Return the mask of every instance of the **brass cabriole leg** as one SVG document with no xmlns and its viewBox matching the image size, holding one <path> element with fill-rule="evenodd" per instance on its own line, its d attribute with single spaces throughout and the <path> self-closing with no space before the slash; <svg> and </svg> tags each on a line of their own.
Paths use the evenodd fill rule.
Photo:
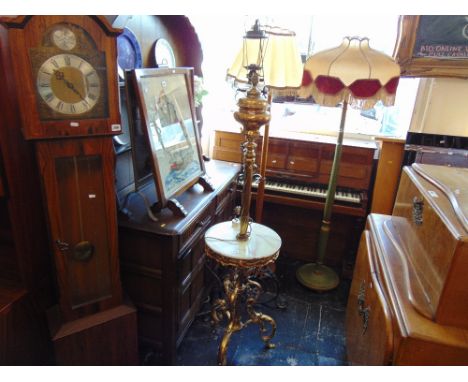
<svg viewBox="0 0 468 382">
<path fill-rule="evenodd" d="M 225 299 L 219 299 L 215 301 L 211 315 L 214 324 L 219 323 L 225 315 L 228 322 L 219 346 L 218 355 L 218 365 L 226 365 L 226 358 L 229 342 L 233 333 L 239 331 L 250 323 L 254 323 L 260 325 L 260 336 L 266 348 L 274 348 L 274 344 L 270 342 L 276 331 L 276 324 L 273 318 L 267 315 L 254 311 L 254 305 L 262 290 L 261 285 L 257 282 L 249 279 L 247 275 L 248 271 L 244 270 L 233 269 L 225 279 L 224 282 Z M 243 292 L 247 295 L 246 308 L 249 317 L 247 321 L 242 322 L 239 306 L 240 302 L 240 297 Z M 268 334 L 265 324 L 269 324 L 271 329 Z"/>
<path fill-rule="evenodd" d="M 252 322 L 258 324 L 260 327 L 260 336 L 265 345 L 266 348 L 271 349 L 276 346 L 270 342 L 274 336 L 276 332 L 276 324 L 275 320 L 271 317 L 262 313 L 257 312 L 254 310 L 254 306 L 262 290 L 261 286 L 258 282 L 251 280 L 247 280 L 247 290 L 250 291 L 250 295 L 247 300 L 247 311 L 249 316 L 249 320 L 244 324 L 246 325 Z M 267 328 L 265 328 L 265 323 L 269 324 L 271 328 L 270 334 L 266 335 L 264 334 L 267 332 Z"/>
<path fill-rule="evenodd" d="M 225 294 L 225 299 L 218 299 L 215 303 L 212 310 L 212 319 L 215 324 L 219 323 L 222 319 L 223 315 L 227 318 L 228 323 L 219 346 L 218 355 L 218 365 L 226 366 L 226 359 L 227 351 L 230 339 L 233 333 L 239 331 L 243 326 L 240 320 L 237 307 L 239 294 L 242 290 L 242 284 L 240 278 L 239 270 L 235 269 L 231 272 L 230 272 L 223 282 Z"/>
</svg>

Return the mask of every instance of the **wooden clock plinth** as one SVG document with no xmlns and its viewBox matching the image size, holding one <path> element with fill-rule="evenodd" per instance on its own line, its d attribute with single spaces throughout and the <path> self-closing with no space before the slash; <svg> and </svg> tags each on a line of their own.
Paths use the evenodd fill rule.
<svg viewBox="0 0 468 382">
<path fill-rule="evenodd" d="M 58 305 L 47 312 L 50 332 L 54 346 L 56 364 L 64 366 L 72 365 L 77 366 L 117 366 L 121 365 L 134 366 L 139 365 L 137 338 L 135 334 L 136 320 L 136 309 L 128 302 L 116 307 L 69 322 L 63 322 Z"/>
</svg>

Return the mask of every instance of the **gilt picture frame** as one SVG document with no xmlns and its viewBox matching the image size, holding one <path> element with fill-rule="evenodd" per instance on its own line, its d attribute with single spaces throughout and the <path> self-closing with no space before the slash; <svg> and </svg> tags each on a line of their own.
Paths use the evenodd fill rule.
<svg viewBox="0 0 468 382">
<path fill-rule="evenodd" d="M 409 16 L 405 15 L 399 17 L 398 35 L 393 56 L 401 67 L 401 77 L 457 77 L 464 78 L 468 77 L 468 16 L 446 15 L 431 15 Z"/>
<path fill-rule="evenodd" d="M 165 207 L 170 200 L 196 183 L 205 173 L 200 140 L 196 123 L 193 93 L 193 68 L 153 68 L 151 69 L 136 69 L 130 74 L 134 77 L 132 81 L 143 122 L 143 129 L 151 155 L 151 162 L 158 195 L 158 203 L 160 208 Z"/>
</svg>

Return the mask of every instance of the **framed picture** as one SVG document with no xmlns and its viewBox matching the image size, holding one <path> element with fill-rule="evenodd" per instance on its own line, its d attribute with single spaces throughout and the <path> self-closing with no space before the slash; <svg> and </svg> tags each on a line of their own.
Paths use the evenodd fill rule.
<svg viewBox="0 0 468 382">
<path fill-rule="evenodd" d="M 406 77 L 468 77 L 468 16 L 436 15 L 422 15 L 420 16 L 400 16 L 397 42 L 395 47 L 394 56 L 401 67 L 401 76 Z"/>
<path fill-rule="evenodd" d="M 198 181 L 204 175 L 205 171 L 194 111 L 193 84 L 193 70 L 189 68 L 170 68 L 165 69 L 135 69 L 132 73 L 136 96 L 141 114 L 142 127 L 150 152 L 150 157 L 158 195 L 159 207 L 165 207 L 170 199 L 186 190 Z"/>
</svg>

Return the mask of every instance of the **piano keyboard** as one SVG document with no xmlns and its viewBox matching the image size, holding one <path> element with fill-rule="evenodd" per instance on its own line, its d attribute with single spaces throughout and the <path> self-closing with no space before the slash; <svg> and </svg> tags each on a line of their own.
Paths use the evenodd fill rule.
<svg viewBox="0 0 468 382">
<path fill-rule="evenodd" d="M 314 185 L 294 184 L 267 179 L 265 183 L 265 190 L 273 191 L 304 196 L 309 197 L 326 198 L 327 189 Z M 360 193 L 337 190 L 335 193 L 335 200 L 355 204 L 361 204 L 361 198 Z M 254 189 L 258 188 L 258 181 L 253 181 L 252 186 Z M 244 182 L 240 182 L 241 186 Z"/>
</svg>

